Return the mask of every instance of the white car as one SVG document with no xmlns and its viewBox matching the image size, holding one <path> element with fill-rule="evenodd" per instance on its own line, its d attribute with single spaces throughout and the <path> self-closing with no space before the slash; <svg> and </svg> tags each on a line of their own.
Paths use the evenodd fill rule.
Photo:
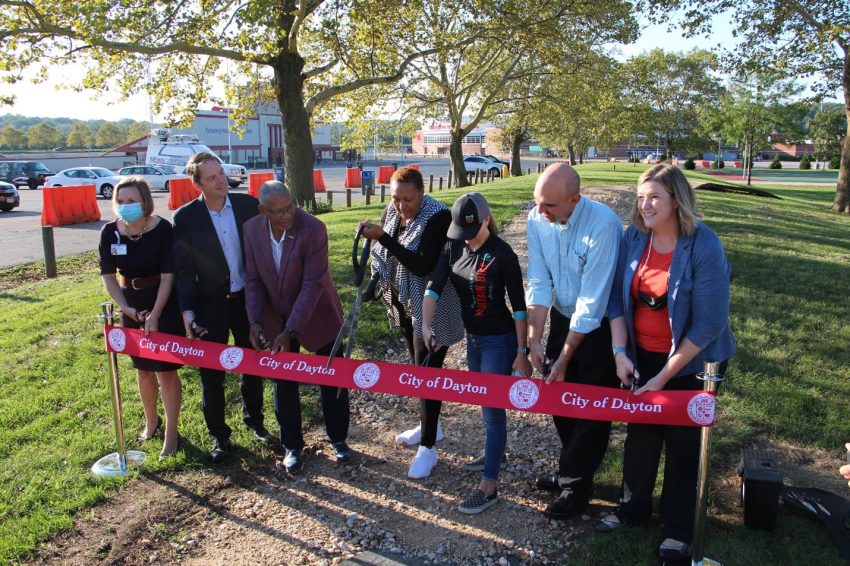
<svg viewBox="0 0 850 566">
<path fill-rule="evenodd" d="M 53 187 L 68 186 L 75 186 L 91 184 L 95 185 L 96 192 L 107 199 L 111 199 L 113 194 L 114 188 L 120 180 L 116 173 L 105 168 L 101 167 L 77 167 L 63 170 L 47 179 L 47 186 Z"/>
<path fill-rule="evenodd" d="M 495 177 L 501 176 L 503 163 L 500 161 L 490 157 L 481 155 L 474 155 L 470 156 L 465 156 L 463 160 L 465 168 L 467 172 L 473 172 L 477 170 L 481 170 L 485 172 L 490 172 Z"/>
<path fill-rule="evenodd" d="M 139 176 L 144 178 L 148 183 L 152 190 L 169 190 L 169 181 L 177 179 L 189 179 L 186 175 L 177 173 L 173 168 L 166 166 L 138 165 L 125 167 L 120 169 L 117 174 L 122 177 L 129 176 Z"/>
</svg>

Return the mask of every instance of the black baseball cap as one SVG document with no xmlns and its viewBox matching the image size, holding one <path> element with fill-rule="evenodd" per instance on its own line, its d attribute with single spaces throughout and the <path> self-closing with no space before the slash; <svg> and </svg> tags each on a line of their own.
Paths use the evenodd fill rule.
<svg viewBox="0 0 850 566">
<path fill-rule="evenodd" d="M 447 237 L 451 239 L 466 240 L 473 240 L 479 231 L 483 220 L 490 216 L 490 209 L 486 200 L 482 194 L 474 192 L 462 195 L 454 204 L 451 210 L 452 218 L 452 222 L 447 232 Z"/>
</svg>

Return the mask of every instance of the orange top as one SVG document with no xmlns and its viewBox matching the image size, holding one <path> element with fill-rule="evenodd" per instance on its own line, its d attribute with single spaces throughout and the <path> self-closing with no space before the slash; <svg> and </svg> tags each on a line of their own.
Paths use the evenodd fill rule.
<svg viewBox="0 0 850 566">
<path fill-rule="evenodd" d="M 672 344 L 672 334 L 667 305 L 654 311 L 642 303 L 637 293 L 654 297 L 658 297 L 667 293 L 668 287 L 669 270 L 673 256 L 673 251 L 663 254 L 653 250 L 649 253 L 652 243 L 648 243 L 640 261 L 637 273 L 632 282 L 631 292 L 634 308 L 634 325 L 637 345 L 645 351 L 665 353 L 670 351 Z"/>
</svg>

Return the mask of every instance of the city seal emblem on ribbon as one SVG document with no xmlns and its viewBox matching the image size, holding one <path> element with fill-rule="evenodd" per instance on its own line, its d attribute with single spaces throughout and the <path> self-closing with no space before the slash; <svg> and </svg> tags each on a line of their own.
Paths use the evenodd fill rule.
<svg viewBox="0 0 850 566">
<path fill-rule="evenodd" d="M 692 421 L 701 426 L 707 426 L 713 423 L 715 419 L 715 397 L 707 393 L 702 393 L 694 396 L 688 403 L 687 408 L 688 415 Z"/>
<path fill-rule="evenodd" d="M 375 363 L 367 362 L 358 366 L 354 373 L 353 378 L 354 381 L 357 386 L 362 389 L 368 389 L 374 386 L 380 378 L 380 368 Z"/>
<path fill-rule="evenodd" d="M 114 328 L 108 332 L 108 341 L 111 347 L 117 352 L 121 352 L 125 349 L 126 345 L 126 341 L 125 336 L 123 331 L 117 328 Z"/>
<path fill-rule="evenodd" d="M 537 402 L 539 398 L 539 390 L 537 385 L 532 381 L 528 379 L 520 379 L 511 386 L 509 392 L 509 399 L 512 405 L 519 409 L 528 409 L 534 406 Z"/>
<path fill-rule="evenodd" d="M 231 347 L 226 349 L 220 354 L 219 361 L 223 368 L 230 371 L 239 366 L 243 358 L 243 352 L 241 348 L 235 347 Z"/>
</svg>

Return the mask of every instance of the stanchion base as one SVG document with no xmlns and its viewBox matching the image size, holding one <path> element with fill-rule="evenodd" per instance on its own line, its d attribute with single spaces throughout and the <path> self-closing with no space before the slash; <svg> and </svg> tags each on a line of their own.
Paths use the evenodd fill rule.
<svg viewBox="0 0 850 566">
<path fill-rule="evenodd" d="M 91 471 L 94 475 L 102 477 L 111 476 L 119 476 L 129 474 L 128 464 L 138 466 L 142 465 L 146 457 L 145 451 L 129 450 L 124 456 L 117 452 L 109 454 L 101 458 L 91 467 Z"/>
<path fill-rule="evenodd" d="M 691 566 L 723 566 L 723 563 L 717 561 L 710 558 L 705 557 L 699 560 L 693 559 L 691 562 Z"/>
</svg>

